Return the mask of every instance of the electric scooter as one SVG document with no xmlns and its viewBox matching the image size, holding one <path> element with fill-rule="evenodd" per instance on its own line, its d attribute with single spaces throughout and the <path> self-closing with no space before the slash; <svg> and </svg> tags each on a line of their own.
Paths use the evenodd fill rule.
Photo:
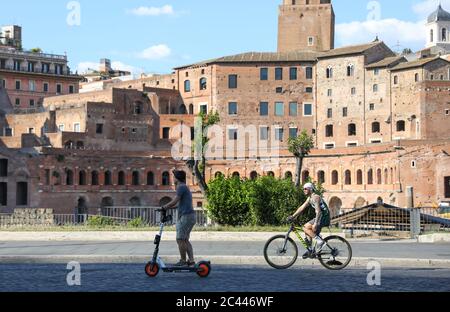
<svg viewBox="0 0 450 312">
<path fill-rule="evenodd" d="M 187 266 L 170 266 L 166 265 L 158 255 L 159 253 L 159 248 L 165 224 L 173 222 L 173 217 L 167 214 L 166 210 L 162 209 L 158 209 L 157 212 L 160 212 L 161 216 L 160 227 L 160 232 L 156 236 L 154 242 L 156 246 L 153 256 L 152 260 L 147 264 L 145 268 L 145 272 L 148 276 L 152 278 L 156 277 L 161 269 L 163 272 L 170 273 L 176 272 L 183 273 L 195 273 L 202 278 L 208 277 L 211 271 L 211 265 L 210 261 L 202 261 L 191 267 Z"/>
</svg>

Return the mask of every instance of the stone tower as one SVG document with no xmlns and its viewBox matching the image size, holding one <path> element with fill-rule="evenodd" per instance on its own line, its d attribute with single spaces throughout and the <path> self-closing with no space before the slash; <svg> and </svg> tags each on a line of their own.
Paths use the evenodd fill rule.
<svg viewBox="0 0 450 312">
<path fill-rule="evenodd" d="M 283 4 L 279 8 L 278 50 L 278 52 L 286 52 L 298 50 L 327 51 L 334 48 L 335 22 L 335 17 L 331 0 L 283 0 Z"/>
</svg>

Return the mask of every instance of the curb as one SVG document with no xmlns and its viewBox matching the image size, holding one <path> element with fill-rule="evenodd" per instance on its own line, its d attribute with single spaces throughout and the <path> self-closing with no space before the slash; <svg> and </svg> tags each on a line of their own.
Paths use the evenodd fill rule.
<svg viewBox="0 0 450 312">
<path fill-rule="evenodd" d="M 22 255 L 18 256 L 12 255 L 0 256 L 0 264 L 66 264 L 72 261 L 88 264 L 131 264 L 146 263 L 150 260 L 151 256 L 137 256 L 97 255 Z M 372 266 L 372 262 L 378 262 L 381 266 L 390 267 L 413 268 L 450 268 L 450 260 L 434 259 L 418 259 L 396 258 L 373 258 L 359 257 L 353 259 L 348 267 L 365 267 Z M 267 265 L 263 256 L 198 256 L 197 259 L 209 259 L 213 264 L 220 265 Z M 295 267 L 306 266 L 322 266 L 317 260 L 299 260 L 296 263 Z M 179 256 L 163 256 L 164 261 L 169 262 L 175 262 L 179 260 Z"/>
</svg>

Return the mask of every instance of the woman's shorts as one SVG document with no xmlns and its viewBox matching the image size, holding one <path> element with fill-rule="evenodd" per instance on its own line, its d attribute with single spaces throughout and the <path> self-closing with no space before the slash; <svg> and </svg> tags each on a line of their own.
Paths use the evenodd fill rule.
<svg viewBox="0 0 450 312">
<path fill-rule="evenodd" d="M 196 218 L 195 213 L 191 213 L 193 214 L 184 215 L 180 217 L 178 221 L 176 226 L 177 236 L 177 240 L 189 240 L 190 238 L 190 234 L 192 230 L 196 223 Z"/>
</svg>

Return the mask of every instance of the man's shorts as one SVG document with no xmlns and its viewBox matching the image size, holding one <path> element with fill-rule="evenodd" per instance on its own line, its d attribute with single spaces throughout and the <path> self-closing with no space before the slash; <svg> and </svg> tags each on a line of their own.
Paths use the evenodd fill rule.
<svg viewBox="0 0 450 312">
<path fill-rule="evenodd" d="M 180 217 L 178 221 L 176 226 L 177 236 L 177 240 L 189 240 L 190 238 L 190 234 L 194 227 L 196 223 L 196 217 L 195 213 L 191 213 L 193 214 L 184 215 Z"/>
<path fill-rule="evenodd" d="M 316 234 L 316 235 L 320 235 L 321 232 L 323 227 L 327 227 L 331 225 L 330 224 L 329 220 L 326 219 L 328 218 L 322 218 L 321 223 L 320 221 L 317 227 Z M 314 225 L 316 222 L 316 218 L 315 218 L 308 222 L 308 223 L 312 225 Z"/>
</svg>

